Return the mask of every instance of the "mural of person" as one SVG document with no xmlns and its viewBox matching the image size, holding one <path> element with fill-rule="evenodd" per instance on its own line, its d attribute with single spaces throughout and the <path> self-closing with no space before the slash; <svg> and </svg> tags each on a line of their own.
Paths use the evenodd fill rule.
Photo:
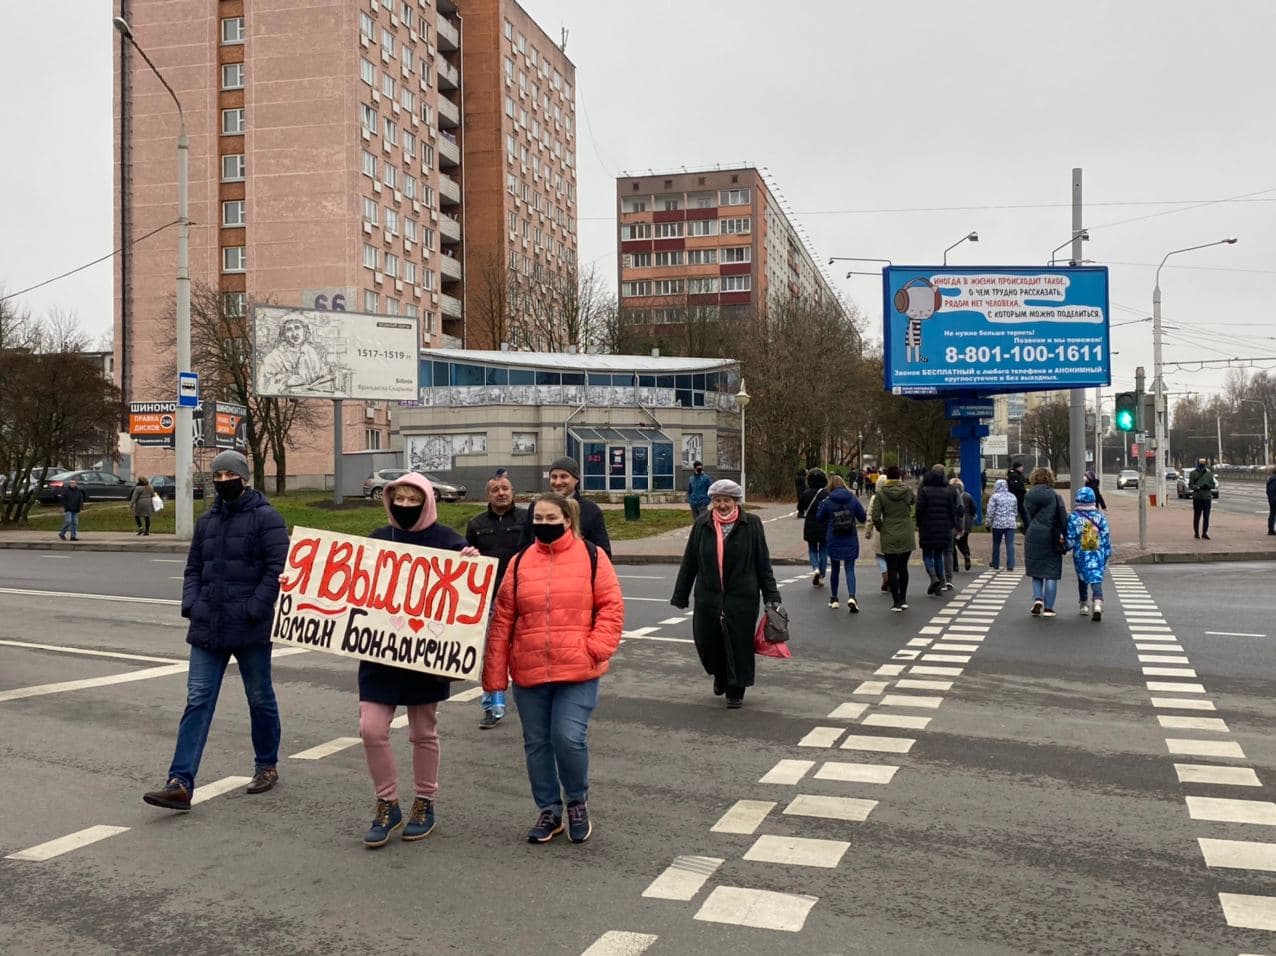
<svg viewBox="0 0 1276 956">
<path fill-rule="evenodd" d="M 334 374 L 322 352 L 311 343 L 309 328 L 304 320 L 297 318 L 284 318 L 280 327 L 276 344 L 263 358 L 259 379 L 265 393 L 304 391 L 322 393 L 334 391 Z"/>
<path fill-rule="evenodd" d="M 906 316 L 908 320 L 905 336 L 905 361 L 924 363 L 929 361 L 922 356 L 921 341 L 922 322 L 930 318 L 941 309 L 942 295 L 927 278 L 918 277 L 909 280 L 895 294 L 893 301 L 896 311 Z"/>
</svg>

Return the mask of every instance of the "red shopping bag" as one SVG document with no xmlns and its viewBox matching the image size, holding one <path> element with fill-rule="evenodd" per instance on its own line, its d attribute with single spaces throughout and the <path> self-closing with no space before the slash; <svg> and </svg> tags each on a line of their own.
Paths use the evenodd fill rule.
<svg viewBox="0 0 1276 956">
<path fill-rule="evenodd" d="M 765 631 L 767 621 L 765 614 L 759 619 L 754 636 L 754 649 L 756 654 L 783 659 L 791 659 L 791 653 L 787 642 L 777 642 L 773 643 L 766 640 Z"/>
</svg>

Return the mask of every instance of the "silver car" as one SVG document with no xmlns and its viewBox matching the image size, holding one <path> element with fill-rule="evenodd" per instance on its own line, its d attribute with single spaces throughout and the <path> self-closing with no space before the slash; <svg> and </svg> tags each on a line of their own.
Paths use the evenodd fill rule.
<svg viewBox="0 0 1276 956">
<path fill-rule="evenodd" d="M 409 473 L 410 470 L 392 468 L 377 470 L 363 482 L 363 493 L 365 497 L 375 500 L 381 500 L 385 486 Z M 467 487 L 446 482 L 434 475 L 426 473 L 419 473 L 431 483 L 436 500 L 455 502 L 464 499 L 467 493 Z"/>
<path fill-rule="evenodd" d="M 1122 470 L 1118 475 L 1116 481 L 1116 489 L 1121 490 L 1127 488 L 1133 488 L 1137 489 L 1139 486 L 1139 473 L 1135 470 Z"/>
</svg>

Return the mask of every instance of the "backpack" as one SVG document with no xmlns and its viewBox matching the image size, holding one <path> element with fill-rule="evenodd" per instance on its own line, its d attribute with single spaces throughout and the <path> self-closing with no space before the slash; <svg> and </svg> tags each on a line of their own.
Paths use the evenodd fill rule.
<svg viewBox="0 0 1276 956">
<path fill-rule="evenodd" d="M 518 552 L 513 561 L 511 572 L 513 579 L 513 596 L 515 612 L 517 615 L 518 605 L 517 583 L 518 577 L 518 568 L 524 555 L 533 546 L 529 545 Z M 591 593 L 593 590 L 596 577 L 597 563 L 597 546 L 591 541 L 581 539 L 585 545 L 590 560 L 591 574 Z"/>
<path fill-rule="evenodd" d="M 833 513 L 832 518 L 831 527 L 834 534 L 840 536 L 847 536 L 855 533 L 856 527 L 856 521 L 854 515 L 850 509 L 842 509 Z"/>
<path fill-rule="evenodd" d="M 1082 551 L 1098 551 L 1100 544 L 1100 536 L 1098 526 L 1096 522 L 1088 517 L 1083 516 L 1083 526 L 1080 537 L 1080 546 Z"/>
</svg>

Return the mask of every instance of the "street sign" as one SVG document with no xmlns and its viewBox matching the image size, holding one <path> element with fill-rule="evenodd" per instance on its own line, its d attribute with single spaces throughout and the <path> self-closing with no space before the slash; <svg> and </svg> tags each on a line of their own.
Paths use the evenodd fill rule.
<svg viewBox="0 0 1276 956">
<path fill-rule="evenodd" d="M 962 400 L 958 399 L 950 399 L 945 402 L 945 417 L 950 419 L 971 417 L 975 418 L 990 419 L 994 417 L 994 406 L 992 402 Z"/>
<path fill-rule="evenodd" d="M 989 435 L 983 441 L 982 453 L 985 455 L 1008 455 L 1008 435 L 1002 434 L 997 435 Z"/>
<path fill-rule="evenodd" d="M 199 406 L 199 395 L 198 374 L 193 372 L 179 372 L 178 407 L 195 409 Z"/>
</svg>

